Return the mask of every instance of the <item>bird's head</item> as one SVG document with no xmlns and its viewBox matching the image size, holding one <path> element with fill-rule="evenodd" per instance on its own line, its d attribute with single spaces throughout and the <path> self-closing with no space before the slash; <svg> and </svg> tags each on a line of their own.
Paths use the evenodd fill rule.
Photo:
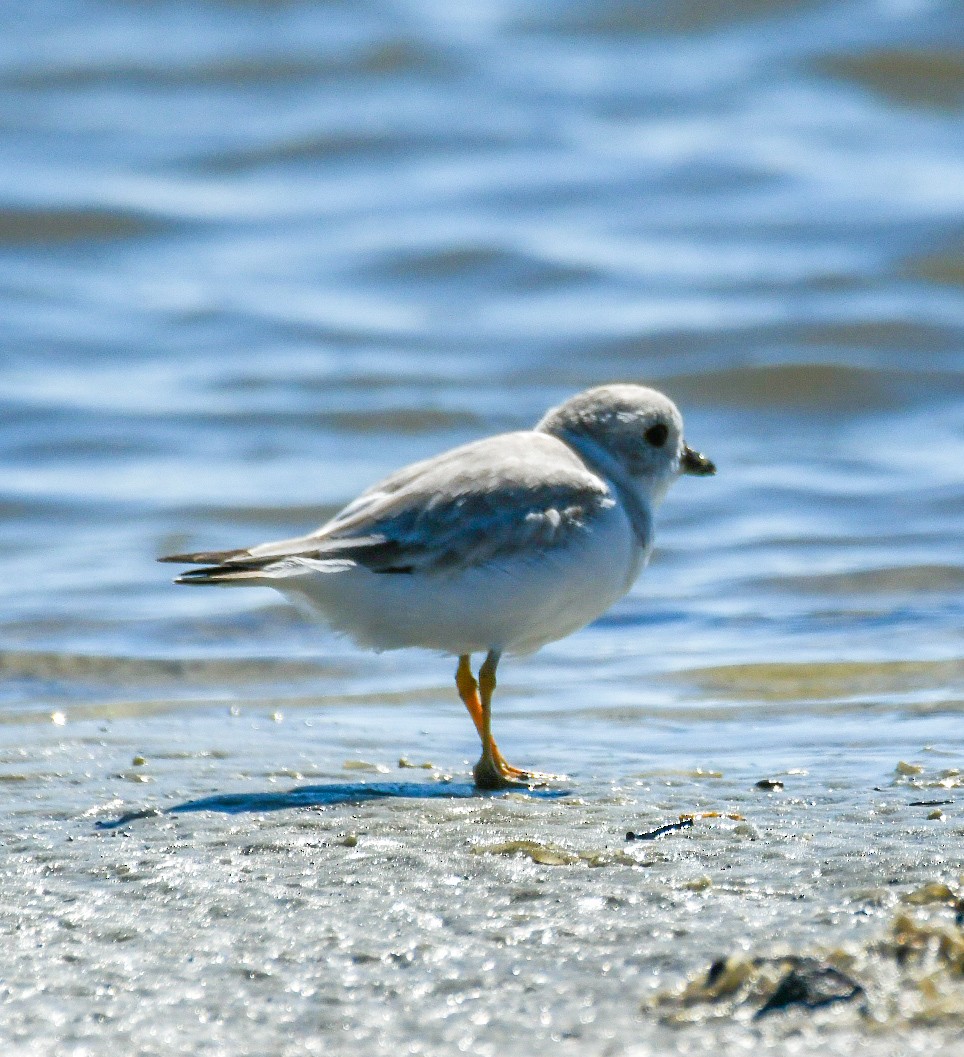
<svg viewBox="0 0 964 1057">
<path fill-rule="evenodd" d="M 654 505 L 660 503 L 671 484 L 682 474 L 706 477 L 717 471 L 711 460 L 690 448 L 684 441 L 682 416 L 673 402 L 659 391 L 633 384 L 612 384 L 583 391 L 548 412 L 535 428 L 558 438 L 577 450 L 589 462 L 605 472 L 607 458 L 631 479 L 636 489 Z"/>
</svg>

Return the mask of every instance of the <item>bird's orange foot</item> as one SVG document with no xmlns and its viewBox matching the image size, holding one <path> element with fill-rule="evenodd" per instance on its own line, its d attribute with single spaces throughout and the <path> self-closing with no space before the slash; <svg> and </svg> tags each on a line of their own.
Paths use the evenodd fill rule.
<svg viewBox="0 0 964 1057">
<path fill-rule="evenodd" d="M 524 772 L 519 769 L 497 764 L 489 758 L 483 757 L 473 768 L 474 781 L 477 787 L 484 790 L 497 790 L 518 787 L 528 788 L 531 783 L 523 778 L 523 774 L 528 776 L 528 772 Z"/>
<path fill-rule="evenodd" d="M 475 783 L 479 788 L 492 790 L 519 787 L 543 786 L 554 780 L 564 780 L 565 776 L 517 768 L 506 761 L 497 748 L 492 754 L 484 753 L 473 769 Z"/>
<path fill-rule="evenodd" d="M 508 763 L 502 755 L 497 745 L 493 745 L 495 755 L 499 764 L 511 777 L 527 784 L 544 785 L 552 781 L 562 781 L 567 780 L 567 776 L 563 775 L 518 768 Z"/>
</svg>

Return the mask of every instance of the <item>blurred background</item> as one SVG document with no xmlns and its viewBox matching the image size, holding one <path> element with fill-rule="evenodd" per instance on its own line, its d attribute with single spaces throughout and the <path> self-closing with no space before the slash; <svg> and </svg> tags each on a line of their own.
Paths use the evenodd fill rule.
<svg viewBox="0 0 964 1057">
<path fill-rule="evenodd" d="M 660 512 L 655 560 L 630 597 L 591 629 L 504 669 L 502 705 L 515 741 L 539 743 L 537 764 L 566 769 L 572 737 L 596 748 L 597 767 L 644 750 L 661 726 L 636 722 L 643 713 L 666 717 L 668 739 L 685 723 L 759 705 L 760 723 L 816 714 L 837 747 L 873 713 L 893 721 L 880 736 L 924 744 L 930 718 L 959 715 L 962 689 L 964 388 L 964 11 L 951 0 L 601 0 L 574 2 L 52 0 L 4 8 L 0 52 L 0 715 L 8 724 L 187 714 L 228 703 L 321 710 L 339 702 L 417 705 L 452 718 L 451 740 L 424 751 L 474 754 L 474 738 L 451 689 L 450 662 L 419 654 L 361 655 L 266 592 L 176 589 L 155 556 L 175 549 L 237 546 L 306 531 L 391 468 L 487 433 L 530 426 L 547 407 L 582 387 L 619 379 L 655 384 L 681 404 L 690 442 L 719 463 L 718 478 L 680 482 Z M 374 732 L 372 752 L 398 753 L 397 736 Z M 563 716 L 550 736 L 532 720 L 552 709 Z"/>
</svg>

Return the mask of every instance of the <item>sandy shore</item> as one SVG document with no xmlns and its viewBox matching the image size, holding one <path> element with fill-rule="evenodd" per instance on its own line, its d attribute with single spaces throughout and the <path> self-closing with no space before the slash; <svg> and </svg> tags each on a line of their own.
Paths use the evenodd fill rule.
<svg viewBox="0 0 964 1057">
<path fill-rule="evenodd" d="M 496 1054 L 525 1044 L 531 1054 L 802 1053 L 900 1055 L 957 1053 L 964 1024 L 964 942 L 960 921 L 961 775 L 936 742 L 900 767 L 868 744 L 852 746 L 861 767 L 775 729 L 772 771 L 746 759 L 723 724 L 695 724 L 684 735 L 687 757 L 710 761 L 704 769 L 682 765 L 679 751 L 656 752 L 636 771 L 596 760 L 551 795 L 469 796 L 461 716 L 436 722 L 435 750 L 437 767 L 401 767 L 386 752 L 384 730 L 394 722 L 399 744 L 415 744 L 428 715 L 372 708 L 339 715 L 308 711 L 283 717 L 251 708 L 233 716 L 220 708 L 191 715 L 20 724 L 0 756 L 0 932 L 0 1036 L 5 1054 L 366 1054 Z M 649 841 L 624 838 L 702 811 L 718 813 Z M 786 1007 L 762 1012 L 788 976 L 799 992 Z M 125 811 L 167 811 L 113 826 Z M 947 716 L 934 718 L 933 735 L 952 730 Z"/>
</svg>

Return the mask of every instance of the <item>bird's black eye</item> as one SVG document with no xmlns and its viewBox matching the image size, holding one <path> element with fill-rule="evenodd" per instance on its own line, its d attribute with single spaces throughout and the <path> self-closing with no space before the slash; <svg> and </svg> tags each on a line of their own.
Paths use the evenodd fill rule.
<svg viewBox="0 0 964 1057">
<path fill-rule="evenodd" d="M 655 447 L 662 447 L 666 442 L 669 431 L 667 426 L 663 423 L 658 423 L 647 430 L 644 435 L 646 440 Z"/>
</svg>

